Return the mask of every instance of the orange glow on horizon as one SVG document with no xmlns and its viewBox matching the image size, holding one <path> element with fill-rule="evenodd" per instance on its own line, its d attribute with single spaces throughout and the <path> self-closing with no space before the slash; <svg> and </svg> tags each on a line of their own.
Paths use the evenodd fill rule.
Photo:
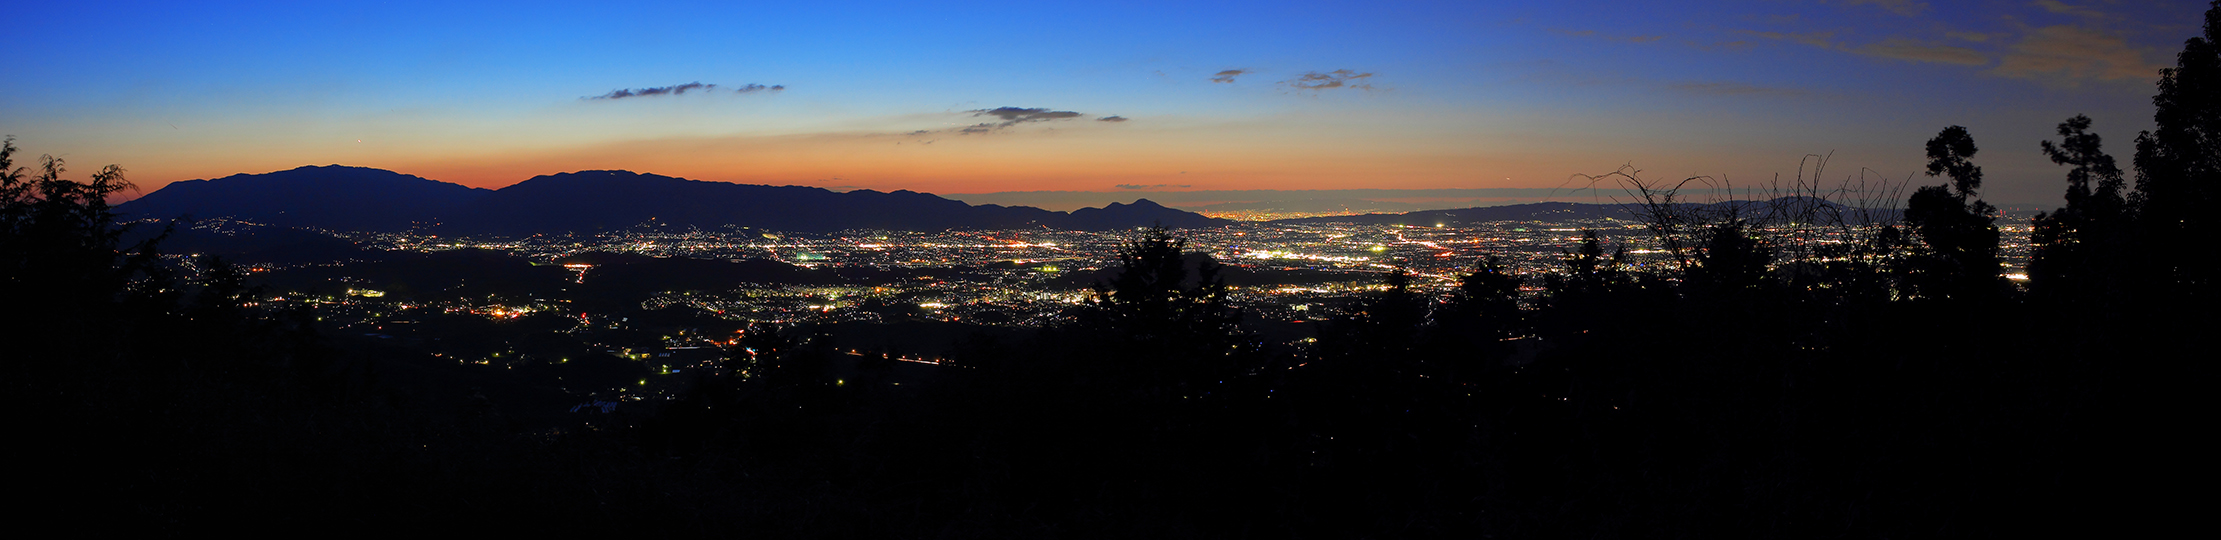
<svg viewBox="0 0 2221 540">
<path fill-rule="evenodd" d="M 1552 188 L 1564 186 L 1572 172 L 1557 164 L 1570 162 L 1667 164 L 1667 156 L 1589 155 L 1597 150 L 1577 145 L 1549 146 L 1538 140 L 1484 142 L 1487 138 L 1382 130 L 1365 137 L 1320 137 L 1311 132 L 1261 125 L 1222 125 L 1197 128 L 1045 131 L 921 137 L 882 133 L 686 136 L 593 143 L 511 140 L 485 145 L 459 140 L 429 140 L 378 148 L 312 144 L 244 153 L 214 140 L 204 147 L 115 156 L 146 193 L 173 181 L 288 170 L 300 166 L 334 164 L 369 167 L 474 187 L 496 189 L 542 175 L 587 170 L 623 170 L 698 180 L 847 190 L 912 191 L 941 194 L 1047 191 L 1111 192 L 1138 191 L 1504 188 Z M 1678 154 L 1669 160 L 1702 164 L 1710 156 Z M 78 163 L 110 156 L 82 156 Z"/>
</svg>

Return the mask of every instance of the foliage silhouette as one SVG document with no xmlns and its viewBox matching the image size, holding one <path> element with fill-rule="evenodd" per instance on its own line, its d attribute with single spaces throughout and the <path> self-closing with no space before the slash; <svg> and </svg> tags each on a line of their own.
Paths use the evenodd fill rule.
<svg viewBox="0 0 2221 540">
<path fill-rule="evenodd" d="M 1186 239 L 1174 237 L 1163 228 L 1151 228 L 1124 244 L 1117 254 L 1120 269 L 1115 276 L 1092 287 L 1089 302 L 1068 331 L 1099 346 L 1112 356 L 1088 364 L 1130 364 L 1108 377 L 1139 377 L 1128 384 L 1131 390 L 1164 398 L 1201 396 L 1228 377 L 1238 374 L 1245 357 L 1256 350 L 1248 335 L 1240 329 L 1241 314 L 1227 304 L 1228 288 L 1219 275 L 1220 265 L 1207 255 L 1185 253 Z"/>
<path fill-rule="evenodd" d="M 2153 97 L 2156 129 L 2138 134 L 2134 166 L 2137 172 L 2136 191 L 2130 199 L 2153 246 L 2183 246 L 2196 244 L 2198 236 L 2212 230 L 2217 197 L 2213 179 L 2221 176 L 2221 2 L 2214 2 L 2203 15 L 2202 35 L 2186 40 L 2174 67 L 2161 70 L 2157 94 Z M 2149 262 L 2164 272 L 2164 282 L 2180 290 L 2176 293 L 2191 302 L 2211 302 L 2214 284 L 2212 277 L 2217 260 L 2212 250 L 2190 250 L 2181 257 L 2159 257 Z"/>
<path fill-rule="evenodd" d="M 2114 159 L 2103 152 L 2100 136 L 2087 132 L 2093 122 L 2087 117 L 2078 115 L 2057 126 L 2062 142 L 2042 141 L 2041 149 L 2054 163 L 2073 167 L 2068 174 L 2065 207 L 2035 216 L 2031 241 L 2035 246 L 2028 266 L 2031 290 L 2040 294 L 2065 297 L 2053 299 L 2070 302 L 2102 301 L 2128 293 L 2121 285 L 2122 262 L 2135 255 L 2134 215 L 2124 194 L 2125 180 Z"/>
<path fill-rule="evenodd" d="M 1995 208 L 1976 196 L 1982 180 L 1982 170 L 1968 159 L 1979 151 L 1965 128 L 1951 125 L 1926 144 L 1928 176 L 1946 175 L 1950 184 L 1918 188 L 1907 201 L 1904 220 L 1926 247 L 1924 251 L 1905 262 L 1905 293 L 1916 298 L 1981 302 L 1996 298 L 2004 289 L 1997 253 L 1998 232 L 1994 222 Z"/>
</svg>

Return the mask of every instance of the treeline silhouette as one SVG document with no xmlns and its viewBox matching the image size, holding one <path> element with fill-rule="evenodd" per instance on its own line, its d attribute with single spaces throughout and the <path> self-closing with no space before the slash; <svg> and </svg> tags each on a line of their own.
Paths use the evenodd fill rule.
<svg viewBox="0 0 2221 540">
<path fill-rule="evenodd" d="M 1552 274 L 1525 276 L 1490 258 L 1447 293 L 1424 289 L 1403 271 L 1320 327 L 1315 348 L 1284 355 L 1247 330 L 1216 264 L 1159 228 L 1135 238 L 1119 252 L 1120 269 L 1054 327 L 1029 335 L 974 336 L 946 352 L 947 366 L 920 366 L 887 347 L 855 356 L 836 348 L 829 329 L 754 324 L 675 400 L 579 417 L 560 432 L 521 431 L 480 399 L 451 406 L 381 379 L 381 358 L 317 336 L 311 312 L 263 310 L 240 272 L 219 260 L 164 262 L 159 235 L 127 246 L 105 198 L 129 186 L 113 165 L 83 182 L 65 180 L 60 159 L 42 158 L 36 171 L 14 168 L 12 139 L 0 151 L 0 297 L 6 298 L 6 370 L 25 510 L 84 530 L 476 530 L 510 533 L 856 537 L 1985 537 L 2085 533 L 2136 535 L 2191 513 L 2192 500 L 2151 484 L 2203 485 L 2190 445 L 2210 365 L 2189 344 L 2213 328 L 2213 250 L 2203 249 L 2221 173 L 2221 1 L 2159 83 L 2157 129 L 2137 138 L 2134 186 L 2079 115 L 2039 149 L 2068 169 L 2066 206 L 2040 216 L 2025 288 L 2001 276 L 1995 209 L 1983 202 L 1973 135 L 1954 125 L 1927 142 L 1928 172 L 1946 183 L 1916 189 L 1898 221 L 1862 223 L 1784 198 L 1770 207 L 1676 205 L 1672 191 L 1643 183 L 1645 220 L 1663 257 L 1647 265 L 1590 231 Z"/>
</svg>

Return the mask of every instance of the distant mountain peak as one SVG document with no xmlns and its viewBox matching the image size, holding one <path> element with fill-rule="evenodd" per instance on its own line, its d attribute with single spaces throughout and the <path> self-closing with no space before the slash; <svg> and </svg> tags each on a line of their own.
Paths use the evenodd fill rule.
<svg viewBox="0 0 2221 540">
<path fill-rule="evenodd" d="M 174 182 L 154 192 L 116 206 L 118 212 L 131 217 L 173 218 L 182 216 L 205 217 L 231 216 L 274 225 L 315 227 L 345 230 L 404 230 L 447 214 L 492 192 L 380 169 L 332 164 L 324 166 L 306 165 L 287 170 L 256 174 L 236 174 L 216 179 Z"/>
</svg>

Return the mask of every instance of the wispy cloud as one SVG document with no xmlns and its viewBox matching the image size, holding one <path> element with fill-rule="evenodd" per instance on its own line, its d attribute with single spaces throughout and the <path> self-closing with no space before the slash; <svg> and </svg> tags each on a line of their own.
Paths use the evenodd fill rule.
<svg viewBox="0 0 2221 540">
<path fill-rule="evenodd" d="M 1658 41 L 1666 37 L 1662 35 L 1647 35 L 1625 36 L 1602 35 L 1594 30 L 1584 30 L 1548 29 L 1551 32 L 1573 37 L 1594 37 L 1610 41 L 1633 43 L 1646 43 Z"/>
<path fill-rule="evenodd" d="M 1301 90 L 1321 90 L 1343 88 L 1370 90 L 1374 88 L 1368 80 L 1376 74 L 1371 72 L 1361 73 L 1346 69 L 1339 69 L 1329 72 L 1308 72 L 1291 79 L 1282 81 L 1281 84 Z"/>
<path fill-rule="evenodd" d="M 1041 122 L 1079 118 L 1081 113 L 1070 111 L 1058 111 L 1042 108 L 1000 107 L 992 109 L 984 109 L 968 111 L 974 117 L 992 117 L 1000 120 L 993 122 L 984 122 L 957 130 L 958 133 L 967 134 L 986 133 L 1025 123 Z"/>
<path fill-rule="evenodd" d="M 1901 37 L 1893 37 L 1882 41 L 1865 45 L 1850 50 L 1858 54 L 1909 61 L 1966 65 L 1985 65 L 1991 62 L 1987 55 L 1969 48 L 1953 46 L 1927 44 Z"/>
<path fill-rule="evenodd" d="M 1114 116 L 1106 116 L 1095 119 L 1101 122 L 1113 122 L 1113 123 L 1130 121 L 1129 119 L 1121 116 L 1112 115 Z"/>
<path fill-rule="evenodd" d="M 1234 83 L 1237 77 L 1248 74 L 1253 73 L 1253 70 L 1243 69 L 1230 69 L 1220 71 L 1210 78 L 1210 81 L 1216 83 Z"/>
<path fill-rule="evenodd" d="M 1743 31 L 1743 33 L 1769 39 L 1788 41 L 1824 48 L 1833 48 L 1834 44 L 1833 39 L 1836 33 L 1832 31 L 1821 31 L 1800 33 L 1792 32 L 1750 31 Z"/>
<path fill-rule="evenodd" d="M 1080 113 L 1069 111 L 1055 111 L 1044 108 L 999 107 L 994 109 L 986 109 L 970 111 L 975 116 L 992 116 L 1002 119 L 1004 125 L 1013 125 L 1022 123 L 1074 118 L 1080 116 Z"/>
<path fill-rule="evenodd" d="M 1917 15 L 1931 7 L 1925 2 L 1914 0 L 1844 0 L 1844 4 L 1849 6 L 1870 5 L 1904 16 L 1912 16 Z"/>
<path fill-rule="evenodd" d="M 1151 185 L 1129 184 L 1116 184 L 1115 187 L 1122 190 L 1143 190 L 1173 188 L 1189 188 L 1193 185 L 1185 185 L 1159 184 Z"/>
<path fill-rule="evenodd" d="M 1992 73 L 2005 76 L 2071 82 L 2077 79 L 2126 80 L 2156 78 L 2161 65 L 2147 61 L 2144 51 L 2127 43 L 2123 38 L 2073 26 L 2059 25 L 2039 28 L 2029 33 L 2012 47 Z"/>
<path fill-rule="evenodd" d="M 607 100 L 666 95 L 683 95 L 690 91 L 700 90 L 706 93 L 717 89 L 719 85 L 692 82 L 684 84 L 662 87 L 654 87 L 635 89 L 619 89 L 600 95 L 581 98 L 587 100 Z M 777 92 L 785 90 L 783 85 L 766 85 L 750 83 L 736 88 L 734 93 Z"/>
<path fill-rule="evenodd" d="M 1795 32 L 1746 31 L 1741 33 L 1775 40 L 1788 41 L 1821 48 L 1838 50 L 1868 56 L 1918 62 L 1941 63 L 1963 65 L 1985 65 L 1991 62 L 1990 56 L 1970 48 L 1929 43 L 1901 36 L 1855 46 L 1849 43 L 1837 42 L 1835 31 Z M 1962 39 L 1977 40 L 1987 37 L 1979 35 L 1956 36 Z"/>
<path fill-rule="evenodd" d="M 602 95 L 588 97 L 583 99 L 620 99 L 638 97 L 666 95 L 682 95 L 689 91 L 700 89 L 705 90 L 713 88 L 717 85 L 692 82 L 680 85 L 634 89 L 618 89 Z"/>
<path fill-rule="evenodd" d="M 1810 92 L 1803 90 L 1759 86 L 1736 82 L 1685 82 L 1669 85 L 1673 89 L 1694 93 L 1711 95 L 1734 96 L 1768 95 L 1788 97 L 1799 97 L 1809 95 Z"/>
<path fill-rule="evenodd" d="M 2055 0 L 2037 0 L 2032 3 L 2052 13 L 2099 20 L 2109 19 L 2111 16 L 2086 5 L 2079 6 Z"/>
</svg>

